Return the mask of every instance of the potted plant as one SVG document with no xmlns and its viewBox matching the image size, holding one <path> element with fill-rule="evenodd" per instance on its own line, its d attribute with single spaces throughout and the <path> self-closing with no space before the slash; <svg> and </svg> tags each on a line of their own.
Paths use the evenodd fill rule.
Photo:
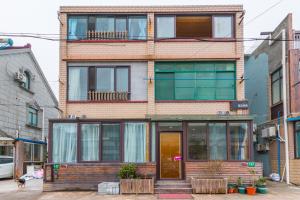
<svg viewBox="0 0 300 200">
<path fill-rule="evenodd" d="M 126 164 L 121 167 L 121 168 L 118 174 L 118 176 L 120 179 L 120 192 L 121 194 L 125 193 L 129 194 L 154 193 L 154 179 L 153 177 L 149 178 L 148 177 L 142 178 L 137 173 L 137 166 L 134 164 Z"/>
<path fill-rule="evenodd" d="M 238 191 L 240 194 L 245 194 L 246 192 L 246 188 L 243 184 L 243 182 L 242 177 L 238 177 L 237 181 Z"/>
<path fill-rule="evenodd" d="M 247 194 L 251 195 L 255 195 L 256 194 L 255 179 L 256 171 L 254 169 L 250 169 L 249 172 L 252 176 L 252 183 L 251 185 L 246 187 Z"/>
<path fill-rule="evenodd" d="M 266 178 L 261 176 L 256 182 L 257 192 L 262 194 L 266 194 L 267 192 L 266 182 Z"/>
</svg>

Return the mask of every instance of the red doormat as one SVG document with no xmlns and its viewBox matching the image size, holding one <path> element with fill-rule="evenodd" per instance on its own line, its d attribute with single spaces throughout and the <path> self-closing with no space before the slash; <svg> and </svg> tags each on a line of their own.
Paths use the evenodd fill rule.
<svg viewBox="0 0 300 200">
<path fill-rule="evenodd" d="M 158 199 L 193 199 L 192 195 L 190 194 L 159 194 L 158 197 Z"/>
</svg>

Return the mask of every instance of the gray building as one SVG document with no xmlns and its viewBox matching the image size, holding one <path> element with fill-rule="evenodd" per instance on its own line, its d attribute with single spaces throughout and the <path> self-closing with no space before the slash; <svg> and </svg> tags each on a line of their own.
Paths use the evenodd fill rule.
<svg viewBox="0 0 300 200">
<path fill-rule="evenodd" d="M 14 156 L 15 166 L 15 175 L 18 177 L 25 173 L 27 165 L 41 165 L 45 159 L 49 118 L 57 118 L 59 113 L 57 100 L 50 87 L 40 67 L 31 50 L 30 45 L 22 47 L 11 47 L 7 49 L 0 50 L 0 137 L 0 155 L 7 155 Z"/>
</svg>

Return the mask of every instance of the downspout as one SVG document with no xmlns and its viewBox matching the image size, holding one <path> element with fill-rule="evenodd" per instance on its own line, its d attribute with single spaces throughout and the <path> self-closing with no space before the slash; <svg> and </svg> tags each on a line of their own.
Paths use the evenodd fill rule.
<svg viewBox="0 0 300 200">
<path fill-rule="evenodd" d="M 277 131 L 277 165 L 279 177 L 281 174 L 281 167 L 280 169 L 281 162 L 280 157 L 281 159 L 281 153 L 280 144 L 281 140 L 280 135 L 280 110 L 278 113 Z"/>
</svg>

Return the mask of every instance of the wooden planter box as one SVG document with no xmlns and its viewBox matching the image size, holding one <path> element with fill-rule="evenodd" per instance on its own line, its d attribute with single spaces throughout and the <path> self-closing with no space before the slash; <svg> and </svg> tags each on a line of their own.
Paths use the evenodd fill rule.
<svg viewBox="0 0 300 200">
<path fill-rule="evenodd" d="M 149 193 L 153 194 L 154 192 L 154 178 L 150 178 L 152 179 L 120 179 L 120 194 L 145 194 Z"/>
<path fill-rule="evenodd" d="M 208 179 L 202 178 L 191 178 L 191 183 L 193 191 L 193 193 L 200 194 L 227 194 L 227 179 L 219 178 L 206 178 Z"/>
</svg>

